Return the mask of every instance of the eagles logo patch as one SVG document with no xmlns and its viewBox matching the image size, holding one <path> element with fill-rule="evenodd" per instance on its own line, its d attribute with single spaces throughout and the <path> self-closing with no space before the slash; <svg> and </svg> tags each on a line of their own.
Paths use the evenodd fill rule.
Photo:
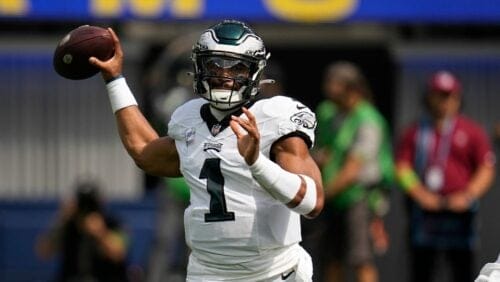
<svg viewBox="0 0 500 282">
<path fill-rule="evenodd" d="M 290 117 L 290 120 L 294 123 L 307 129 L 314 129 L 316 126 L 317 122 L 315 116 L 310 112 L 306 111 L 303 111 L 296 113 Z"/>
</svg>

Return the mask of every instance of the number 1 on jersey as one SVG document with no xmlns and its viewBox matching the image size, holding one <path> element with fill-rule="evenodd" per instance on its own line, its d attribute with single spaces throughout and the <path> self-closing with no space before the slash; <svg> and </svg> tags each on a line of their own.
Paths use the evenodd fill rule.
<svg viewBox="0 0 500 282">
<path fill-rule="evenodd" d="M 234 221 L 235 217 L 234 212 L 228 212 L 227 210 L 225 198 L 224 193 L 224 179 L 221 171 L 219 158 L 210 158 L 206 159 L 201 170 L 199 178 L 202 179 L 207 179 L 207 190 L 210 195 L 210 212 L 205 214 L 205 222 L 230 221 Z"/>
</svg>

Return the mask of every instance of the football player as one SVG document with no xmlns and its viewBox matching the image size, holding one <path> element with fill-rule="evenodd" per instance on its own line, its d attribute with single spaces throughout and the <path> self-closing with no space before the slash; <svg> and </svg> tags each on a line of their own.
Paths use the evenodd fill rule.
<svg viewBox="0 0 500 282">
<path fill-rule="evenodd" d="M 312 259 L 299 244 L 301 240 L 300 215 L 310 218 L 316 217 L 323 208 L 323 191 L 320 172 L 308 151 L 314 143 L 315 114 L 302 103 L 284 96 L 276 96 L 268 99 L 256 100 L 263 70 L 269 57 L 262 40 L 242 21 L 225 20 L 204 31 L 191 50 L 194 69 L 194 91 L 200 98 L 190 100 L 175 110 L 168 125 L 168 137 L 159 137 L 141 113 L 122 73 L 123 52 L 116 34 L 111 30 L 115 43 L 115 56 L 104 62 L 92 57 L 89 61 L 99 68 L 104 79 L 122 142 L 137 165 L 149 174 L 169 177 L 184 176 L 191 190 L 190 206 L 185 210 L 184 223 L 187 243 L 191 249 L 186 281 L 312 281 Z"/>
</svg>

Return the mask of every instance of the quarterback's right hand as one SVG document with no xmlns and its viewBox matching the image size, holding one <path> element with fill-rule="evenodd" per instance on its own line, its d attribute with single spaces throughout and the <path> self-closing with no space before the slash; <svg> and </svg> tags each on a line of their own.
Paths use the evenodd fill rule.
<svg viewBox="0 0 500 282">
<path fill-rule="evenodd" d="M 102 77 L 106 82 L 121 75 L 122 73 L 123 57 L 123 53 L 119 39 L 115 33 L 110 27 L 108 30 L 111 34 L 114 42 L 115 52 L 112 58 L 106 61 L 102 61 L 95 57 L 89 57 L 89 63 L 95 66 L 101 70 Z"/>
</svg>

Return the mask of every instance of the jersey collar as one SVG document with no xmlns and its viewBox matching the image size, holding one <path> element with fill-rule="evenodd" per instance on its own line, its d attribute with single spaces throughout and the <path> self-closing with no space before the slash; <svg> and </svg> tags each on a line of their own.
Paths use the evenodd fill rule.
<svg viewBox="0 0 500 282">
<path fill-rule="evenodd" d="M 217 120 L 213 115 L 210 110 L 210 105 L 211 104 L 207 103 L 201 106 L 200 115 L 207 125 L 208 129 L 213 136 L 217 136 L 216 135 L 224 130 L 228 127 L 231 120 L 231 115 L 240 116 L 243 112 L 241 108 L 229 114 L 220 121 Z M 254 101 L 251 101 L 242 106 L 249 108 L 254 104 Z"/>
</svg>

